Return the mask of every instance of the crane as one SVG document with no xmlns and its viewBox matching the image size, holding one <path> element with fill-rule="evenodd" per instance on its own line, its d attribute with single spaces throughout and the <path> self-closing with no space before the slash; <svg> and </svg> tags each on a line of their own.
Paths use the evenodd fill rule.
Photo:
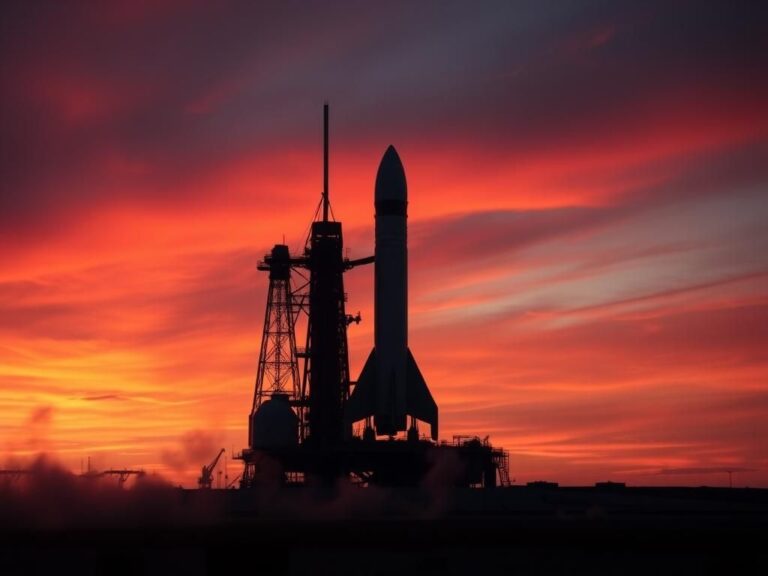
<svg viewBox="0 0 768 576">
<path fill-rule="evenodd" d="M 198 484 L 201 489 L 210 489 L 212 486 L 213 476 L 213 472 L 222 454 L 226 453 L 224 448 L 222 448 L 210 464 L 201 468 L 201 475 L 198 479 Z"/>
<path fill-rule="evenodd" d="M 108 469 L 97 474 L 100 476 L 116 476 L 118 480 L 118 486 L 123 487 L 127 481 L 130 476 L 135 476 L 138 478 L 145 476 L 144 470 L 120 469 Z"/>
</svg>

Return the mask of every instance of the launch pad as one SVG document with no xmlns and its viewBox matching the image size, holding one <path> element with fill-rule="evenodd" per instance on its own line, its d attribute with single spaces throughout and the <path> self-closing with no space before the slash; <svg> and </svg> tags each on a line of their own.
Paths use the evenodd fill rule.
<svg viewBox="0 0 768 576">
<path fill-rule="evenodd" d="M 443 442 L 438 444 L 428 440 L 366 440 L 354 436 L 347 441 L 326 449 L 318 449 L 307 443 L 301 443 L 295 446 L 243 450 L 241 457 L 245 464 L 241 487 L 256 487 L 261 484 L 273 482 L 276 478 L 288 485 L 345 477 L 355 482 L 366 485 L 412 487 L 419 486 L 432 474 L 436 474 L 435 481 L 458 487 L 494 487 L 505 482 L 508 477 L 508 453 L 477 438 L 455 437 L 452 443 Z"/>
<path fill-rule="evenodd" d="M 263 483 L 302 484 L 347 478 L 362 485 L 417 486 L 431 475 L 439 475 L 441 482 L 456 486 L 489 488 L 509 483 L 507 452 L 478 437 L 454 437 L 453 442 L 438 442 L 438 407 L 408 345 L 407 185 L 403 165 L 393 145 L 386 150 L 376 175 L 375 192 L 376 244 L 375 255 L 355 260 L 344 257 L 342 223 L 331 219 L 328 180 L 328 105 L 324 105 L 323 194 L 302 253 L 292 256 L 287 245 L 277 243 L 257 268 L 269 274 L 269 288 L 253 404 L 249 419 L 248 447 L 236 457 L 244 461 L 241 488 L 253 488 Z M 373 262 L 375 269 L 374 346 L 356 382 L 350 378 L 347 328 L 362 319 L 346 313 L 345 272 Z M 297 327 L 306 328 L 305 347 L 297 346 Z M 421 436 L 419 426 L 429 425 L 430 436 Z"/>
</svg>

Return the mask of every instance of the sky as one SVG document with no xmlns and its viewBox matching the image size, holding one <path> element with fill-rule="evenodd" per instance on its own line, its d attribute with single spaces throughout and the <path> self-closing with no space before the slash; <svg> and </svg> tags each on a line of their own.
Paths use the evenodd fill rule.
<svg viewBox="0 0 768 576">
<path fill-rule="evenodd" d="M 44 451 L 75 471 L 84 466 L 145 468 L 189 486 L 221 447 L 227 448 L 229 478 L 239 473 L 231 454 L 244 448 L 266 301 L 267 278 L 255 266 L 275 242 L 301 249 L 322 189 L 322 104 L 331 104 L 331 200 L 335 217 L 344 224 L 346 253 L 356 259 L 373 253 L 373 188 L 377 164 L 388 145 L 395 145 L 405 165 L 409 191 L 410 345 L 440 409 L 441 435 L 477 434 L 508 450 L 514 483 L 543 479 L 573 485 L 609 480 L 645 485 L 727 485 L 729 469 L 735 485 L 768 486 L 768 16 L 762 2 L 220 2 L 123 0 L 111 2 L 4 2 L 0 19 L 0 462 L 22 464 Z M 351 371 L 356 378 L 373 343 L 373 269 L 368 266 L 345 274 L 349 310 L 364 319 L 349 329 Z"/>
</svg>

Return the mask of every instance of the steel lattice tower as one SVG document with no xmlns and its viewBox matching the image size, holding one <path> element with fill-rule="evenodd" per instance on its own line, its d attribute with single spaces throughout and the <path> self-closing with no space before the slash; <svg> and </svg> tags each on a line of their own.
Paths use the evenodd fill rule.
<svg viewBox="0 0 768 576">
<path fill-rule="evenodd" d="M 256 380 L 255 391 L 249 426 L 249 443 L 252 442 L 252 418 L 263 402 L 276 394 L 287 395 L 292 402 L 298 399 L 300 382 L 295 333 L 295 325 L 298 311 L 293 298 L 290 273 L 291 263 L 289 251 L 287 245 L 277 244 L 258 266 L 258 270 L 269 271 L 269 285 L 266 310 Z"/>
</svg>

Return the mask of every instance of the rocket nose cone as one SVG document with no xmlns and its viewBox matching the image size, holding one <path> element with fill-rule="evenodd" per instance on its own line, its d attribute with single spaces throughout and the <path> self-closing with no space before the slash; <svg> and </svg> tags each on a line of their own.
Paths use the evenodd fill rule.
<svg viewBox="0 0 768 576">
<path fill-rule="evenodd" d="M 376 201 L 384 199 L 392 199 L 405 200 L 407 197 L 407 186 L 405 174 L 403 166 L 399 156 L 394 146 L 390 145 L 387 149 L 380 163 L 376 177 L 375 192 L 375 197 Z"/>
</svg>

